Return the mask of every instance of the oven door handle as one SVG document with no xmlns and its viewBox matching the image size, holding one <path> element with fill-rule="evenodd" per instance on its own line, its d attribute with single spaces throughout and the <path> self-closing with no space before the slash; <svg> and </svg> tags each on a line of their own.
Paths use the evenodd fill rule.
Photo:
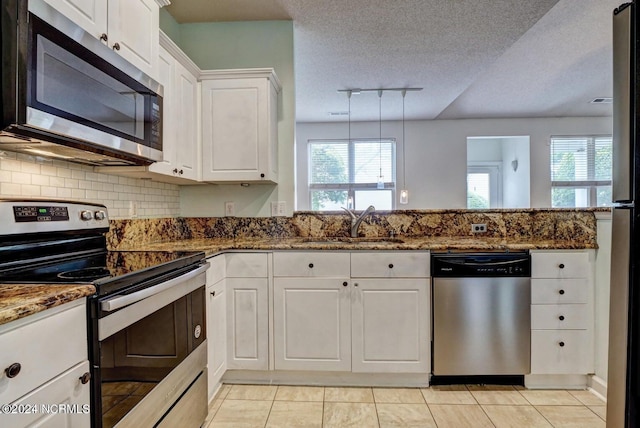
<svg viewBox="0 0 640 428">
<path fill-rule="evenodd" d="M 113 311 L 137 302 L 166 290 L 190 279 L 206 271 L 210 264 L 205 264 L 196 269 L 189 272 L 183 275 L 176 277 L 152 287 L 147 288 L 133 293 L 108 299 L 101 302 L 101 309 L 106 312 Z"/>
</svg>

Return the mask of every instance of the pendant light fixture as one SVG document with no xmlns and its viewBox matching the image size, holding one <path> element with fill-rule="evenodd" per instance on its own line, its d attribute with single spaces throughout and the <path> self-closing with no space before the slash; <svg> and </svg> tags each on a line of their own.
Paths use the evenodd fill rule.
<svg viewBox="0 0 640 428">
<path fill-rule="evenodd" d="M 382 126 L 381 117 L 381 101 L 383 90 L 378 90 L 379 102 L 379 175 L 377 185 L 377 189 L 384 189 L 385 186 L 382 171 L 382 147 L 381 130 Z"/>
<path fill-rule="evenodd" d="M 401 90 L 402 98 L 402 157 L 403 179 L 402 188 L 400 191 L 399 203 L 403 205 L 408 204 L 408 197 L 409 199 L 408 191 L 406 188 L 406 178 L 405 155 L 406 150 L 405 129 L 405 105 L 406 89 Z"/>
<path fill-rule="evenodd" d="M 347 91 L 348 103 L 348 146 L 352 145 L 351 144 L 351 98 L 353 91 L 349 90 Z M 354 200 L 352 195 L 348 193 L 347 204 L 347 208 L 350 209 L 354 209 Z"/>
</svg>

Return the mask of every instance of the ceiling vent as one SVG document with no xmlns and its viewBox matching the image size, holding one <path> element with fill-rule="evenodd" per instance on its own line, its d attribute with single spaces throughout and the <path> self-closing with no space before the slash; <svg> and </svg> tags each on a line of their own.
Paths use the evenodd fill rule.
<svg viewBox="0 0 640 428">
<path fill-rule="evenodd" d="M 590 103 L 595 104 L 611 104 L 612 102 L 612 98 L 610 97 L 601 97 L 597 98 L 594 98 L 594 99 L 590 101 Z"/>
</svg>

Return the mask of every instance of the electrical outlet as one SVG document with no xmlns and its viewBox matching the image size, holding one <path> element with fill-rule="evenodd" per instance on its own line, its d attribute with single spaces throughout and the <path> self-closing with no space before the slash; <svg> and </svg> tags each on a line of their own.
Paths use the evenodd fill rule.
<svg viewBox="0 0 640 428">
<path fill-rule="evenodd" d="M 138 214 L 137 203 L 137 201 L 135 201 L 131 200 L 129 203 L 129 217 L 132 218 L 136 218 Z"/>
<path fill-rule="evenodd" d="M 271 202 L 271 215 L 274 216 L 285 216 L 286 208 L 286 201 L 273 201 L 275 202 Z"/>
<path fill-rule="evenodd" d="M 471 227 L 471 232 L 474 233 L 485 233 L 487 232 L 487 228 L 486 224 L 472 224 Z"/>
<path fill-rule="evenodd" d="M 225 216 L 234 216 L 235 214 L 235 207 L 234 202 L 230 201 L 226 201 L 224 206 L 225 212 Z"/>
</svg>

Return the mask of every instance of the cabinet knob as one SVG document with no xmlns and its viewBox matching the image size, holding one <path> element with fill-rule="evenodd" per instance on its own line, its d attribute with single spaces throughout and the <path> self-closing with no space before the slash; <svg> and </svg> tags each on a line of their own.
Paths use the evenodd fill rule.
<svg viewBox="0 0 640 428">
<path fill-rule="evenodd" d="M 264 178 L 265 176 L 264 172 L 263 174 L 262 172 L 260 175 L 261 178 Z"/>
<path fill-rule="evenodd" d="M 345 283 L 344 281 L 342 285 L 345 287 L 349 286 L 348 285 L 348 282 L 345 281 Z"/>
<path fill-rule="evenodd" d="M 564 295 L 565 294 L 565 290 L 564 289 L 560 289 L 559 292 L 560 295 Z"/>
<path fill-rule="evenodd" d="M 213 291 L 211 292 L 210 293 L 211 296 L 215 296 L 215 291 Z"/>
<path fill-rule="evenodd" d="M 91 378 L 91 374 L 88 372 L 86 372 L 81 376 L 79 378 L 82 384 L 88 384 Z"/>
<path fill-rule="evenodd" d="M 9 378 L 13 378 L 17 376 L 20 373 L 21 369 L 21 364 L 19 363 L 14 363 L 9 366 L 10 367 L 5 368 L 5 372 L 7 377 Z"/>
<path fill-rule="evenodd" d="M 184 173 L 182 169 L 180 169 L 179 172 L 180 176 L 181 175 Z"/>
<path fill-rule="evenodd" d="M 560 347 L 564 347 L 565 345 L 566 344 L 562 341 L 560 341 L 559 344 Z"/>
<path fill-rule="evenodd" d="M 560 321 L 562 321 L 566 318 L 562 315 L 560 315 L 559 318 Z"/>
<path fill-rule="evenodd" d="M 561 269 L 564 269 L 565 265 L 562 263 L 561 263 L 557 266 Z"/>
<path fill-rule="evenodd" d="M 315 267 L 314 266 L 314 264 L 313 263 L 309 263 L 308 267 L 311 268 Z"/>
<path fill-rule="evenodd" d="M 174 168 L 172 172 L 175 174 L 179 173 L 178 172 L 178 169 L 176 168 Z"/>
<path fill-rule="evenodd" d="M 358 283 L 354 283 L 354 286 L 357 287 L 358 287 L 359 284 Z"/>
<path fill-rule="evenodd" d="M 391 270 L 394 266 L 391 262 L 388 266 Z"/>
<path fill-rule="evenodd" d="M 108 37 L 106 33 L 102 33 L 100 36 L 100 40 L 106 42 L 108 41 Z"/>
<path fill-rule="evenodd" d="M 119 51 L 120 50 L 120 46 L 119 43 L 116 42 L 113 46 L 112 49 L 116 51 Z"/>
</svg>

